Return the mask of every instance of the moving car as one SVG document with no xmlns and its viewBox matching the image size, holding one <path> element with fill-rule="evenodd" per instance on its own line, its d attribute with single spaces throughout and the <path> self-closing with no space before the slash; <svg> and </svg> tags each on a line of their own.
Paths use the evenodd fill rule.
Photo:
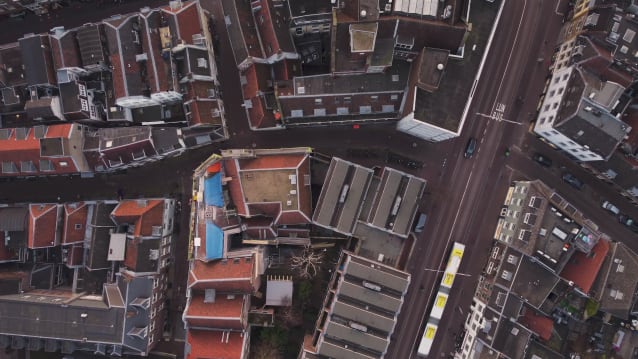
<svg viewBox="0 0 638 359">
<path fill-rule="evenodd" d="M 552 163 L 551 159 L 544 155 L 539 153 L 535 153 L 532 158 L 533 158 L 533 160 L 545 167 L 551 167 Z"/>
<path fill-rule="evenodd" d="M 477 142 L 476 138 L 471 137 L 468 142 L 465 149 L 465 153 L 464 154 L 465 158 L 471 158 L 476 150 Z"/>
<path fill-rule="evenodd" d="M 608 201 L 604 201 L 602 204 L 602 208 L 603 208 L 616 215 L 618 215 L 620 214 L 620 210 L 614 205 L 610 202 Z"/>
<path fill-rule="evenodd" d="M 570 173 L 565 173 L 562 177 L 563 181 L 564 181 L 573 187 L 579 190 L 583 189 L 584 184 L 583 182 L 572 174 Z"/>
</svg>

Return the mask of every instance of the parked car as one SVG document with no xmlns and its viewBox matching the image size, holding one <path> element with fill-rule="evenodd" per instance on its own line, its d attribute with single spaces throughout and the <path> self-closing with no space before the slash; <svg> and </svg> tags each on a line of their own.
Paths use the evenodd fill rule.
<svg viewBox="0 0 638 359">
<path fill-rule="evenodd" d="M 548 158 L 548 157 L 544 155 L 539 153 L 535 153 L 532 158 L 533 158 L 533 160 L 545 167 L 551 167 L 552 163 L 552 160 Z"/>
<path fill-rule="evenodd" d="M 477 142 L 476 138 L 471 137 L 468 142 L 465 149 L 465 153 L 464 154 L 465 158 L 471 158 L 475 152 L 477 144 Z"/>
<path fill-rule="evenodd" d="M 633 219 L 628 216 L 624 214 L 620 214 L 618 218 L 620 223 L 621 223 L 626 226 L 631 227 L 637 223 Z"/>
<path fill-rule="evenodd" d="M 584 184 L 583 182 L 572 174 L 570 173 L 565 173 L 562 177 L 563 181 L 564 181 L 573 187 L 579 190 L 583 189 Z"/>
<path fill-rule="evenodd" d="M 602 208 L 603 208 L 607 210 L 615 215 L 619 215 L 620 214 L 620 210 L 614 205 L 612 203 L 608 201 L 604 201 L 602 204 Z"/>
</svg>

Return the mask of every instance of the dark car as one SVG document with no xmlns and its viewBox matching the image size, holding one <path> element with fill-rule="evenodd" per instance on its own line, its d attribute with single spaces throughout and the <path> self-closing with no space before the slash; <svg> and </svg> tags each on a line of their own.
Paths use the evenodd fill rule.
<svg viewBox="0 0 638 359">
<path fill-rule="evenodd" d="M 544 155 L 539 153 L 535 153 L 532 158 L 533 158 L 533 160 L 545 167 L 551 167 L 552 165 L 552 161 L 548 157 Z"/>
<path fill-rule="evenodd" d="M 477 141 L 474 137 L 470 138 L 466 146 L 464 156 L 466 158 L 471 158 L 476 150 L 477 142 Z"/>
<path fill-rule="evenodd" d="M 583 189 L 584 184 L 583 182 L 572 174 L 570 173 L 565 173 L 562 177 L 563 181 L 564 181 L 573 187 L 579 190 Z"/>
<path fill-rule="evenodd" d="M 620 223 L 621 223 L 626 226 L 631 227 L 635 222 L 633 219 L 628 216 L 624 214 L 620 214 L 618 218 Z"/>
<path fill-rule="evenodd" d="M 625 214 L 620 214 L 618 217 L 620 223 L 626 226 L 631 230 L 635 232 L 638 232 L 638 223 L 634 219 L 630 217 Z"/>
</svg>

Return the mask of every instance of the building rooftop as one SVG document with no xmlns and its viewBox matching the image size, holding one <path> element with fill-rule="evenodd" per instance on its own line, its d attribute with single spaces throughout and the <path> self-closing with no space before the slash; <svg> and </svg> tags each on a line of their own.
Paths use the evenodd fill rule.
<svg viewBox="0 0 638 359">
<path fill-rule="evenodd" d="M 231 293 L 251 293 L 254 289 L 254 281 L 255 271 L 254 256 L 249 257 L 228 259 L 223 259 L 207 263 L 202 261 L 196 260 L 192 261 L 190 267 L 188 283 L 189 287 L 193 289 L 214 289 L 222 292 Z"/>
<path fill-rule="evenodd" d="M 319 225 L 336 231 L 343 234 L 352 234 L 362 205 L 365 198 L 373 176 L 372 170 L 339 158 L 333 157 L 327 172 L 325 181 L 322 188 L 313 217 L 313 222 Z"/>
<path fill-rule="evenodd" d="M 106 269 L 111 267 L 110 263 L 107 259 L 109 250 L 110 234 L 116 230 L 116 227 L 110 216 L 111 213 L 117 205 L 114 203 L 97 202 L 90 221 L 90 226 L 91 230 L 89 244 L 87 250 L 85 266 L 90 270 Z"/>
<path fill-rule="evenodd" d="M 192 292 L 186 308 L 184 311 L 184 318 L 188 325 L 193 328 L 223 328 L 229 330 L 240 330 L 244 329 L 244 311 L 246 298 L 242 295 L 227 294 L 223 294 L 213 291 L 209 295 L 201 292 Z"/>
<path fill-rule="evenodd" d="M 162 237 L 162 231 L 164 212 L 164 207 L 165 201 L 162 199 L 142 199 L 132 200 L 124 200 L 119 203 L 113 211 L 111 215 L 115 223 L 120 225 L 125 224 L 129 224 L 129 230 L 133 236 L 137 237 L 141 236 L 146 237 L 151 236 L 158 237 Z"/>
<path fill-rule="evenodd" d="M 383 172 L 378 186 L 376 189 L 372 205 L 368 214 L 366 222 L 376 228 L 380 228 L 403 237 L 407 237 L 412 228 L 412 222 L 415 216 L 418 205 L 418 201 L 421 197 L 425 189 L 426 181 L 400 171 L 386 167 Z"/>
<path fill-rule="evenodd" d="M 610 244 L 610 249 L 601 268 L 591 291 L 600 304 L 600 310 L 622 319 L 627 320 L 631 311 L 634 300 L 634 294 L 638 286 L 638 279 L 633 275 L 638 269 L 638 256 L 631 249 L 621 242 L 615 242 Z"/>
<path fill-rule="evenodd" d="M 253 6 L 253 15 L 256 27 L 259 33 L 259 38 L 266 58 L 283 53 L 296 54 L 296 50 L 292 40 L 289 24 L 290 15 L 287 6 L 281 6 L 281 2 L 270 0 L 258 0 L 259 7 Z"/>
<path fill-rule="evenodd" d="M 55 246 L 59 243 L 58 226 L 60 210 L 57 204 L 29 204 L 29 216 L 28 248 L 33 249 L 51 247 Z"/>
<path fill-rule="evenodd" d="M 73 203 L 67 203 L 63 205 L 64 210 L 63 217 L 64 222 L 62 244 L 82 243 L 84 241 L 85 233 L 87 230 L 87 226 L 89 218 L 89 208 L 92 215 L 93 211 L 93 204 L 88 204 L 84 202 L 75 202 Z"/>
<path fill-rule="evenodd" d="M 291 16 L 294 20 L 295 18 L 312 17 L 319 15 L 330 15 L 332 12 L 332 5 L 330 0 L 293 0 L 287 2 Z"/>
<path fill-rule="evenodd" d="M 498 326 L 491 346 L 495 349 L 503 353 L 505 353 L 512 358 L 518 358 L 523 357 L 526 347 L 532 336 L 529 330 L 519 323 L 508 320 L 500 320 L 497 325 Z"/>
<path fill-rule="evenodd" d="M 604 260 L 610 248 L 610 242 L 604 239 L 599 241 L 589 254 L 578 252 L 573 255 L 560 274 L 565 280 L 573 282 L 584 293 L 589 294 L 596 278 L 598 276 Z"/>
<path fill-rule="evenodd" d="M 77 29 L 66 30 L 63 28 L 59 28 L 51 32 L 50 37 L 54 66 L 55 69 L 67 67 L 82 67 L 80 49 L 78 41 Z M 86 41 L 88 39 L 85 38 L 82 40 Z M 86 42 L 82 43 L 87 46 Z"/>
<path fill-rule="evenodd" d="M 309 223 L 311 214 L 310 167 L 308 151 L 305 147 L 286 151 L 255 151 L 252 157 L 240 158 L 227 157 L 224 161 L 224 167 L 225 175 L 231 179 L 227 184 L 233 201 L 239 214 L 248 217 L 258 215 L 263 215 L 271 217 L 279 224 L 296 224 Z"/>
<path fill-rule="evenodd" d="M 373 74 L 361 74 L 333 76 L 329 74 L 298 77 L 294 77 L 293 81 L 294 89 L 294 95 L 303 95 L 307 96 L 325 94 L 343 95 L 365 93 L 369 93 L 376 94 L 380 92 L 397 91 L 404 91 L 408 80 L 410 69 L 410 64 L 404 61 L 394 61 L 393 66 L 383 73 Z"/>
<path fill-rule="evenodd" d="M 186 359 L 199 359 L 208 357 L 213 358 L 238 359 L 243 358 L 247 350 L 248 342 L 248 336 L 242 332 L 219 330 L 205 330 L 189 329 L 187 333 L 187 339 L 190 349 L 186 354 Z M 210 344 L 215 342 L 215 346 Z"/>
<path fill-rule="evenodd" d="M 73 297 L 66 295 L 50 295 L 40 292 L 27 292 L 19 294 L 0 296 L 0 314 L 3 319 L 0 323 L 0 332 L 14 335 L 33 336 L 66 340 L 108 343 L 121 343 L 124 317 L 124 308 L 108 307 L 104 302 L 101 296 Z M 42 325 L 42 323 L 55 323 L 55 325 Z"/>
<path fill-rule="evenodd" d="M 55 73 L 49 38 L 47 35 L 35 35 L 31 34 L 19 39 L 20 48 L 22 52 L 22 58 L 26 76 L 27 84 L 31 86 L 36 85 L 56 85 Z"/>
<path fill-rule="evenodd" d="M 2 87 L 9 87 L 23 85 L 27 85 L 25 71 L 22 65 L 22 52 L 19 42 L 5 44 L 0 46 L 0 63 L 2 66 L 0 69 L 0 80 Z"/>
<path fill-rule="evenodd" d="M 635 54 L 638 49 L 638 37 L 635 36 L 638 31 L 638 22 L 633 14 L 627 14 L 623 16 L 617 13 L 613 18 L 611 31 L 608 36 L 608 40 L 616 45 L 616 49 L 613 53 L 614 59 L 622 63 L 636 71 L 638 68 L 638 63 L 635 58 Z"/>
<path fill-rule="evenodd" d="M 173 35 L 173 45 L 175 46 L 183 41 L 187 44 L 194 44 L 196 36 L 202 33 L 202 25 L 200 21 L 200 10 L 198 1 L 186 1 L 172 4 L 161 8 L 162 12 L 167 13 L 169 27 Z"/>
<path fill-rule="evenodd" d="M 437 90 L 444 74 L 444 70 L 447 64 L 450 52 L 448 50 L 444 50 L 429 48 L 423 48 L 419 61 L 416 65 L 417 67 L 416 71 L 418 71 L 417 86 L 426 91 L 431 92 Z"/>
<path fill-rule="evenodd" d="M 596 152 L 604 158 L 609 158 L 626 135 L 630 128 L 623 122 L 607 112 L 599 110 L 587 99 L 583 99 L 580 103 L 578 110 L 575 115 L 566 119 L 555 125 L 555 128 L 574 141 L 584 146 L 589 146 L 590 150 Z"/>
<path fill-rule="evenodd" d="M 108 64 L 105 44 L 103 44 L 104 32 L 104 28 L 102 24 L 86 24 L 76 29 L 76 36 L 78 43 L 82 67 L 89 68 L 97 66 L 102 66 Z"/>
<path fill-rule="evenodd" d="M 374 51 L 377 37 L 378 23 L 357 23 L 349 24 L 350 46 L 350 51 L 353 53 L 370 53 Z"/>
<path fill-rule="evenodd" d="M 245 2 L 237 2 L 233 0 L 221 0 L 224 14 L 230 20 L 226 22 L 229 38 L 232 48 L 236 64 L 240 65 L 250 57 L 259 58 L 264 58 L 263 51 L 261 47 L 249 4 Z"/>
<path fill-rule="evenodd" d="M 386 351 L 393 331 L 397 313 L 399 312 L 410 281 L 410 274 L 352 254 L 344 251 L 339 262 L 341 269 L 333 277 L 334 282 L 331 287 L 336 288 L 335 294 L 326 299 L 325 308 L 329 313 L 325 320 L 321 321 L 314 336 L 319 338 L 314 352 L 321 355 L 339 358 L 380 358 Z"/>
</svg>

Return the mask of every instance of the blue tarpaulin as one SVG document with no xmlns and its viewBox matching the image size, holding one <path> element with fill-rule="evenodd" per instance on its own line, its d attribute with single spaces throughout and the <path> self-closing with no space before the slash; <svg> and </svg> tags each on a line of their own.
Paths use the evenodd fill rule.
<svg viewBox="0 0 638 359">
<path fill-rule="evenodd" d="M 205 204 L 210 206 L 223 207 L 223 198 L 221 180 L 221 173 L 217 173 L 210 177 L 205 180 L 205 188 L 204 190 Z"/>
<path fill-rule="evenodd" d="M 220 258 L 223 256 L 223 239 L 224 237 L 223 230 L 217 226 L 213 223 L 206 223 L 206 260 L 212 260 Z"/>
</svg>

